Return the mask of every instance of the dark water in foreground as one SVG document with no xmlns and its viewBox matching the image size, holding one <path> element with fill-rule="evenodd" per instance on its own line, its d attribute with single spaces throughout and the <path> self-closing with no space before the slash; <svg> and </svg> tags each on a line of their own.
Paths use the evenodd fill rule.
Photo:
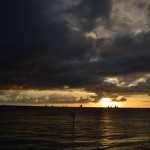
<svg viewBox="0 0 150 150">
<path fill-rule="evenodd" d="M 60 149 L 71 150 L 85 150 L 108 149 L 112 150 L 131 149 L 150 149 L 150 109 L 109 109 L 87 108 L 66 108 L 32 107 L 0 107 L 0 150 L 11 148 L 10 149 L 54 149 L 62 150 Z M 73 121 L 72 113 L 76 114 L 75 115 L 75 123 L 71 122 Z"/>
</svg>

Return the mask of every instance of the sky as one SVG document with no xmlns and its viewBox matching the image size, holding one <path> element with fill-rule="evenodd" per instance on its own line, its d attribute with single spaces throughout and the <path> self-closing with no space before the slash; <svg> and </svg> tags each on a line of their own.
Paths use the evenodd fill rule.
<svg viewBox="0 0 150 150">
<path fill-rule="evenodd" d="M 23 105 L 27 104 L 40 105 L 45 104 L 76 106 L 82 105 L 90 107 L 102 107 L 118 105 L 121 107 L 150 107 L 150 98 L 148 95 L 150 92 L 150 14 L 150 1 L 146 0 L 43 0 L 28 0 L 24 1 L 16 0 L 1 0 L 0 15 L 1 20 L 0 27 L 0 104 L 18 104 Z"/>
</svg>

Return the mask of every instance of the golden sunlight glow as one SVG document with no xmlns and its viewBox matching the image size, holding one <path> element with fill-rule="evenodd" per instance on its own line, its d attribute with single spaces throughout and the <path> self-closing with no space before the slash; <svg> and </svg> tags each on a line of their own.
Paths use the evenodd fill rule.
<svg viewBox="0 0 150 150">
<path fill-rule="evenodd" d="M 105 97 L 107 98 L 101 98 L 99 102 L 101 103 L 102 107 L 115 107 L 116 103 L 117 102 L 113 102 L 111 98 Z"/>
</svg>

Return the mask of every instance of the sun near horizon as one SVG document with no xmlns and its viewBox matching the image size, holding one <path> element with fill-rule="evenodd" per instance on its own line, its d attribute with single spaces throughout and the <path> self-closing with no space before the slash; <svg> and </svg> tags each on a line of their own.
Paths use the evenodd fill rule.
<svg viewBox="0 0 150 150">
<path fill-rule="evenodd" d="M 120 95 L 104 93 L 105 96 L 101 96 L 97 95 L 94 93 L 87 92 L 83 90 L 64 89 L 62 90 L 9 90 L 1 91 L 0 100 L 0 105 L 5 105 L 32 106 L 45 106 L 45 105 L 49 106 L 70 107 L 78 107 L 81 105 L 84 107 L 102 107 L 107 108 L 105 107 L 110 107 L 115 108 L 113 107 L 126 108 L 149 108 L 150 106 L 149 99 L 150 101 L 150 96 L 147 94 L 120 94 Z M 114 96 L 115 95 L 116 98 L 113 98 Z"/>
</svg>

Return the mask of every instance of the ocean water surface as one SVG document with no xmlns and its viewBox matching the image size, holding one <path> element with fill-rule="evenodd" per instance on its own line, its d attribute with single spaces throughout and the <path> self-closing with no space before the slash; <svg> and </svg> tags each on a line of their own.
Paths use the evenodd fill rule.
<svg viewBox="0 0 150 150">
<path fill-rule="evenodd" d="M 150 109 L 127 109 L 120 108 L 116 109 L 92 108 L 65 108 L 53 107 L 55 108 L 47 107 L 28 107 L 0 106 L 0 150 L 7 149 L 32 149 L 69 150 L 95 150 L 102 149 L 118 150 L 125 149 L 123 150 L 132 149 L 150 149 Z"/>
</svg>

